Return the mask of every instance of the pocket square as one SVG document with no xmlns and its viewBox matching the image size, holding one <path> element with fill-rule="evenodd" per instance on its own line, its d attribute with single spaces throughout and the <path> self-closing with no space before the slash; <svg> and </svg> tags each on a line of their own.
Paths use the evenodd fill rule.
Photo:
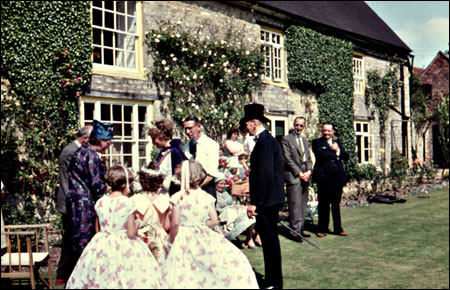
<svg viewBox="0 0 450 290">
<path fill-rule="evenodd" d="M 327 147 L 322 147 L 323 150 L 327 149 L 325 148 Z"/>
</svg>

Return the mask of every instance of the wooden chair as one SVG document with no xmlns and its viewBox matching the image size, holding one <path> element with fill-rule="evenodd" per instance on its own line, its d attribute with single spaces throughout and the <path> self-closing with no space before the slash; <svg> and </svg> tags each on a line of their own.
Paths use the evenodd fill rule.
<svg viewBox="0 0 450 290">
<path fill-rule="evenodd" d="M 2 238 L 6 236 L 7 245 L 6 252 L 1 258 L 1 263 L 2 269 L 1 278 L 17 279 L 26 278 L 31 279 L 31 288 L 36 290 L 36 278 L 38 277 L 49 289 L 53 289 L 52 280 L 51 260 L 49 252 L 48 233 L 49 224 L 40 224 L 38 225 L 9 225 L 5 226 L 5 232 L 1 232 Z M 46 265 L 48 269 L 48 281 L 39 273 L 39 268 Z M 39 248 L 39 243 L 44 246 Z M 24 245 L 26 248 L 22 249 Z"/>
</svg>

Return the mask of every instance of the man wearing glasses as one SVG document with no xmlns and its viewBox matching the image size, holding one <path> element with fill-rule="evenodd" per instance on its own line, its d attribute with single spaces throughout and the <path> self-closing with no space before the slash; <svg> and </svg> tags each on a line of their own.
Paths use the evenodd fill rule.
<svg viewBox="0 0 450 290">
<path fill-rule="evenodd" d="M 303 230 L 305 220 L 305 216 L 307 208 L 309 183 L 312 172 L 312 163 L 310 155 L 308 141 L 304 138 L 300 136 L 306 124 L 306 119 L 303 117 L 297 117 L 294 121 L 294 129 L 292 133 L 281 138 L 283 150 L 285 166 L 285 178 L 287 193 L 289 212 L 289 219 L 290 227 L 295 231 L 305 237 L 310 237 L 310 235 L 304 233 Z M 292 234 L 292 239 L 300 243 L 304 242 L 300 236 Z"/>
</svg>

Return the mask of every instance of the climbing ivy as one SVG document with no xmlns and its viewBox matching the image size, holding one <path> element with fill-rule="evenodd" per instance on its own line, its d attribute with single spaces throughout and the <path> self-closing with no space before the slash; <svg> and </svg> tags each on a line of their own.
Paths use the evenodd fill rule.
<svg viewBox="0 0 450 290">
<path fill-rule="evenodd" d="M 58 186 L 58 161 L 60 152 L 73 138 L 71 131 L 78 128 L 78 97 L 90 82 L 91 66 L 90 1 L 69 2 L 65 1 L 1 1 L 1 52 L 2 80 L 1 117 L 1 159 L 2 169 L 1 178 L 6 188 L 7 195 L 2 196 L 2 210 L 6 223 L 19 223 L 40 222 L 47 220 L 54 207 L 52 201 Z"/>
<path fill-rule="evenodd" d="M 350 160 L 345 165 L 346 171 L 349 176 L 354 178 L 357 159 L 354 148 L 355 148 L 353 120 L 354 115 L 353 104 L 353 79 L 352 70 L 353 44 L 348 41 L 325 35 L 307 28 L 293 25 L 288 28 L 286 32 L 286 46 L 288 57 L 289 70 L 288 79 L 290 85 L 305 90 L 312 90 L 317 93 L 318 99 L 319 119 L 319 123 L 326 121 L 332 122 L 335 126 L 337 136 L 342 142 L 347 151 L 350 155 Z"/>
</svg>

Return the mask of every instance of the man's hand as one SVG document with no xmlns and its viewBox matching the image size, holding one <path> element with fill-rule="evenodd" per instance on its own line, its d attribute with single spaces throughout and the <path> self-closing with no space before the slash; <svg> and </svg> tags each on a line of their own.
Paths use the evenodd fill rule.
<svg viewBox="0 0 450 290">
<path fill-rule="evenodd" d="M 308 172 L 303 173 L 300 177 L 302 181 L 307 182 L 308 182 L 312 174 L 312 171 L 310 170 L 306 171 Z"/>
<path fill-rule="evenodd" d="M 256 210 L 256 206 L 252 205 L 248 205 L 247 210 L 247 214 L 249 218 L 250 218 L 257 215 Z"/>
<path fill-rule="evenodd" d="M 335 142 L 331 144 L 330 147 L 331 149 L 337 152 L 338 152 L 339 148 L 338 144 Z"/>
</svg>

